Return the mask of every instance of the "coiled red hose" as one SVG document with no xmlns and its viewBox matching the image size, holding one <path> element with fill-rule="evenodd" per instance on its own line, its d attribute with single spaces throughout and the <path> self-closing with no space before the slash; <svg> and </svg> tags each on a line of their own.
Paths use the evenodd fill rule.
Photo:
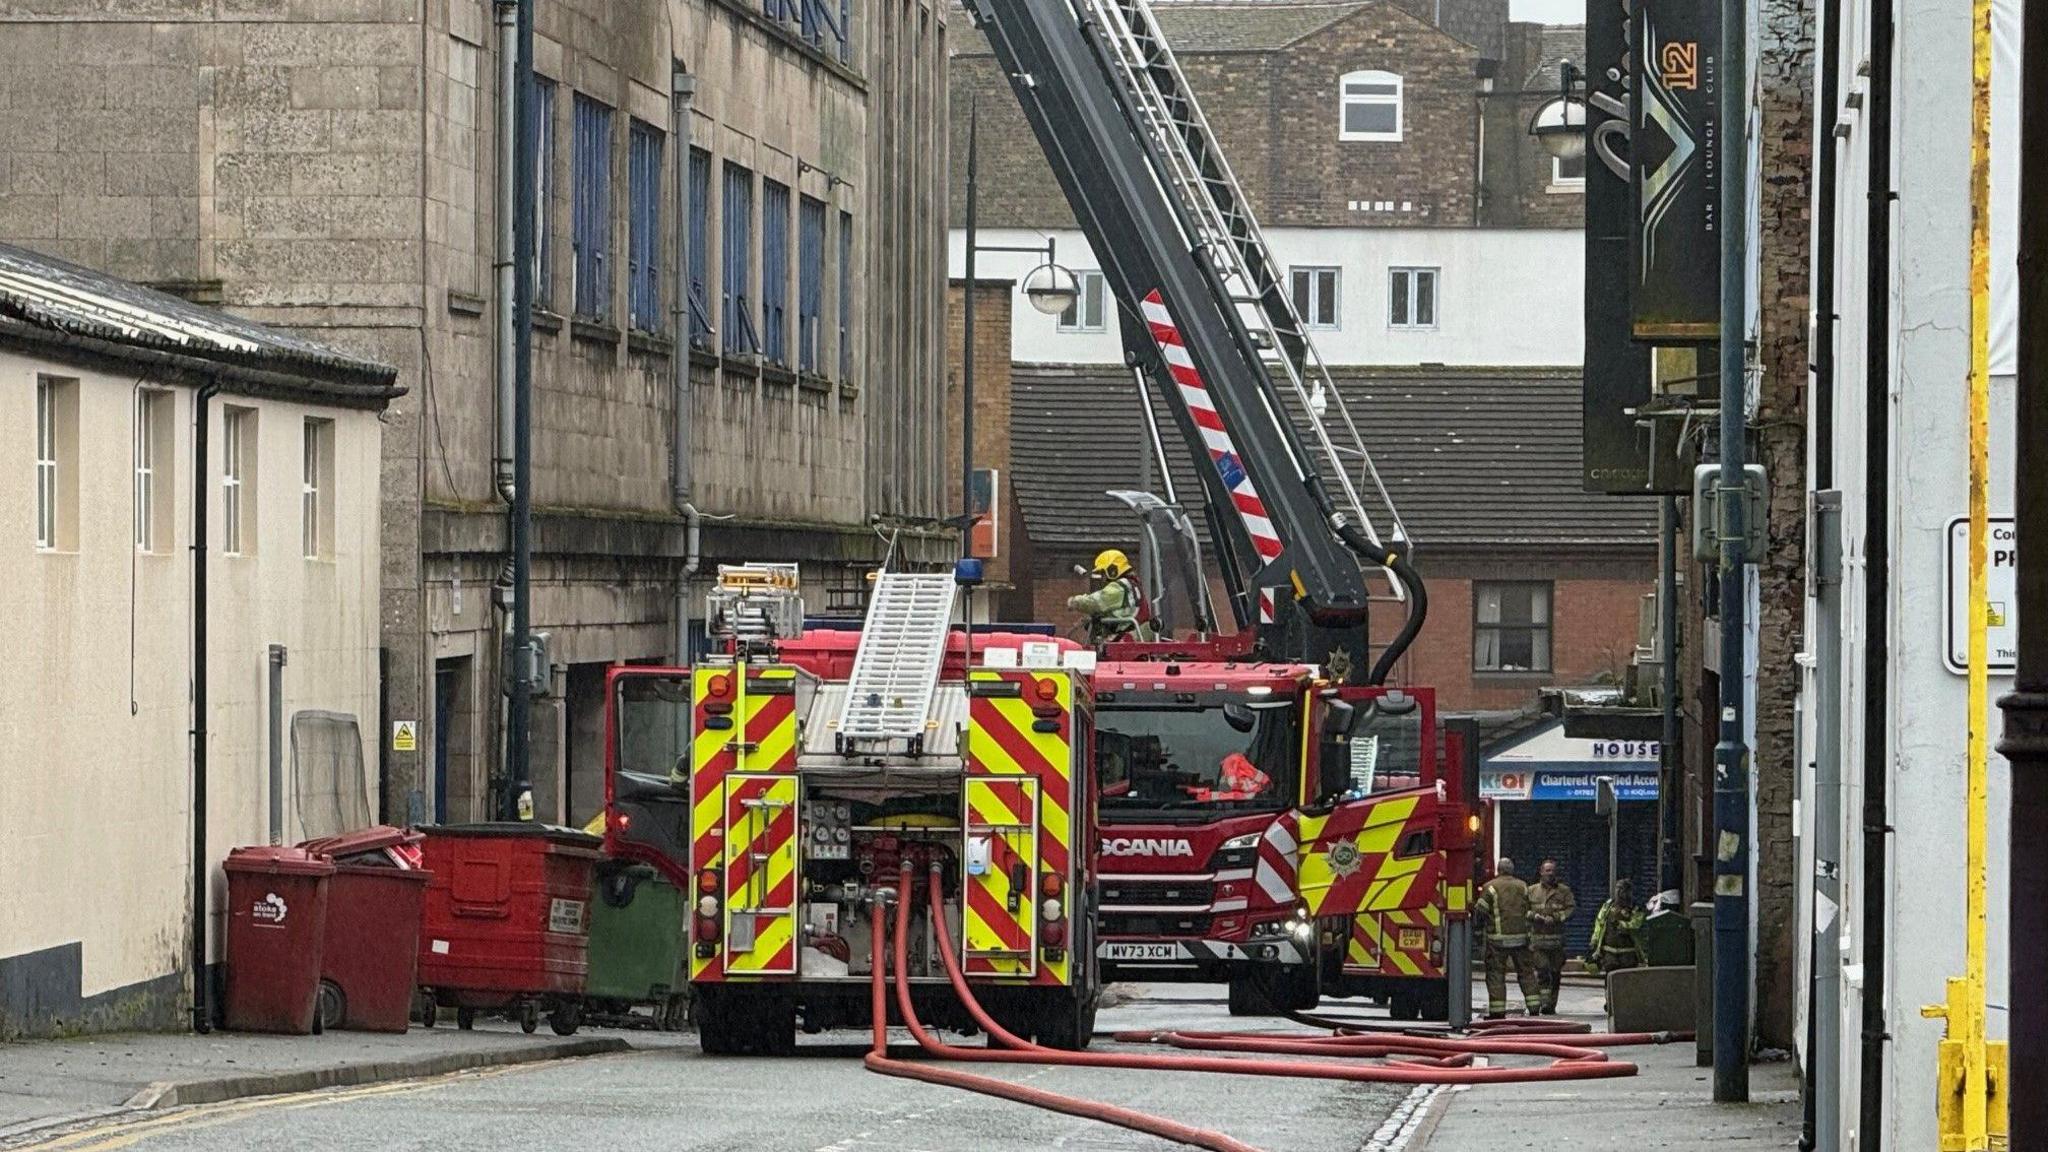
<svg viewBox="0 0 2048 1152">
<path fill-rule="evenodd" d="M 1598 1050 L 1520 1041 L 1449 1040 L 1425 1037 L 1343 1038 L 1345 1047 L 1312 1049 L 1316 1055 L 1372 1055 L 1400 1058 L 1400 1062 L 1365 1066 L 1343 1063 L 1064 1051 L 1040 1047 L 1005 1030 L 978 1003 L 960 967 L 945 919 L 941 873 L 934 867 L 928 884 L 928 901 L 938 951 L 957 996 L 977 1023 L 1008 1050 L 963 1049 L 930 1042 L 913 1023 L 912 1030 L 927 1051 L 943 1058 L 991 1062 L 1214 1073 L 1365 1082 L 1424 1084 L 1449 1083 L 1500 1083 L 1601 1078 L 1635 1075 L 1635 1065 L 1610 1061 Z M 898 968 L 896 978 L 899 1006 L 909 1024 L 914 1018 L 906 975 L 908 919 L 909 869 L 907 863 L 898 878 Z M 1264 1036 L 1217 1042 L 1220 1049 L 1273 1054 L 1302 1054 L 1301 1049 L 1268 1049 L 1260 1044 L 1320 1043 L 1314 1039 L 1293 1042 Z M 1554 1063 L 1535 1067 L 1468 1067 L 1471 1058 L 1480 1055 L 1549 1055 Z M 1352 1043 L 1377 1045 L 1379 1052 L 1352 1050 Z M 1228 1043 L 1242 1043 L 1248 1047 L 1224 1048 Z M 1465 1057 L 1446 1064 L 1445 1057 Z"/>
</svg>

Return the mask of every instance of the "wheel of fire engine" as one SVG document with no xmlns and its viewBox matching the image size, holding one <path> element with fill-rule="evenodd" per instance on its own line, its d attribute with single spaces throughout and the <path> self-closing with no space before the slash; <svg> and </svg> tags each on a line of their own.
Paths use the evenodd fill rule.
<svg viewBox="0 0 2048 1152">
<path fill-rule="evenodd" d="M 707 1055 L 733 1055 L 741 1052 L 747 1038 L 746 1024 L 731 997 L 724 995 L 722 989 L 707 988 L 700 995 L 697 1008 L 698 1028 L 701 1051 Z"/>
<path fill-rule="evenodd" d="M 551 1029 L 556 1035 L 566 1037 L 574 1035 L 582 1023 L 583 1007 L 579 1002 L 564 1002 L 557 1006 L 549 1013 L 548 1022 Z"/>
<path fill-rule="evenodd" d="M 1240 1017 L 1270 1015 L 1272 1011 L 1263 992 L 1251 975 L 1231 978 L 1228 984 L 1228 1011 L 1231 1016 Z"/>
<path fill-rule="evenodd" d="M 423 1028 L 432 1029 L 438 1024 L 438 1005 L 432 996 L 424 992 L 416 992 L 413 1001 L 413 1016 Z"/>
<path fill-rule="evenodd" d="M 1391 995 L 1389 1009 L 1390 1018 L 1396 1021 L 1415 1021 L 1422 1017 L 1423 996 L 1419 990 L 1402 989 L 1396 991 Z"/>
<path fill-rule="evenodd" d="M 332 981 L 323 979 L 319 985 L 317 997 L 317 1015 L 320 1028 L 328 1030 L 341 1028 L 346 1013 L 346 997 L 340 986 Z"/>
<path fill-rule="evenodd" d="M 1034 1027 L 1037 1042 L 1046 1047 L 1069 1051 L 1083 1051 L 1089 1046 L 1095 1027 L 1098 1003 L 1096 997 L 1079 995 L 1075 989 L 1055 988 L 1042 990 Z"/>
<path fill-rule="evenodd" d="M 1430 1020 L 1449 1020 L 1450 989 L 1447 983 L 1440 983 L 1420 996 L 1420 1010 L 1422 1018 Z"/>
<path fill-rule="evenodd" d="M 529 1001 L 520 1008 L 518 1016 L 518 1022 L 523 1032 L 530 1035 L 537 1031 L 540 1020 L 538 1005 Z"/>
<path fill-rule="evenodd" d="M 769 1056 L 789 1056 L 795 1054 L 797 1031 L 797 1005 L 794 997 L 771 991 L 760 999 L 755 1019 L 759 1054 Z"/>
<path fill-rule="evenodd" d="M 1320 1001 L 1320 984 L 1318 967 L 1311 963 L 1295 966 L 1288 966 L 1272 977 L 1267 987 L 1266 999 L 1277 1012 L 1310 1011 L 1317 1007 Z"/>
<path fill-rule="evenodd" d="M 468 1007 L 457 1007 L 456 1012 L 456 1023 L 458 1028 L 465 1031 L 474 1029 L 476 1015 L 475 1009 Z"/>
</svg>

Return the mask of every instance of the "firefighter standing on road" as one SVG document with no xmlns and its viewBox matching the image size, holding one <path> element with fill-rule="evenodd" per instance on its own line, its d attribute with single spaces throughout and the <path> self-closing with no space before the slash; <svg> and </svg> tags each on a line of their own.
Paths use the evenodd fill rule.
<svg viewBox="0 0 2048 1152">
<path fill-rule="evenodd" d="M 1126 555 L 1120 550 L 1110 549 L 1099 553 L 1089 574 L 1091 582 L 1099 581 L 1101 585 L 1091 592 L 1070 597 L 1067 606 L 1086 615 L 1091 645 L 1113 640 L 1151 640 L 1153 635 L 1143 596 Z"/>
<path fill-rule="evenodd" d="M 1546 859 L 1541 863 L 1538 883 L 1529 888 L 1530 944 L 1542 983 L 1542 1014 L 1555 1015 L 1565 958 L 1563 931 L 1575 910 L 1575 899 L 1570 887 L 1557 878 L 1558 866 L 1555 860 Z"/>
<path fill-rule="evenodd" d="M 1488 992 L 1488 1019 L 1504 1018 L 1507 1010 L 1506 974 L 1511 965 L 1515 970 L 1527 1013 L 1536 1014 L 1542 1003 L 1542 989 L 1529 944 L 1529 921 L 1530 896 L 1528 886 L 1513 874 L 1513 860 L 1503 857 L 1498 862 L 1496 874 L 1482 889 L 1473 908 L 1484 931 L 1485 969 Z"/>
<path fill-rule="evenodd" d="M 1612 897 L 1603 905 L 1597 914 L 1588 956 L 1589 966 L 1602 974 L 1638 967 L 1643 962 L 1636 934 L 1644 922 L 1644 913 L 1633 904 L 1631 881 L 1623 877 L 1617 880 Z"/>
</svg>

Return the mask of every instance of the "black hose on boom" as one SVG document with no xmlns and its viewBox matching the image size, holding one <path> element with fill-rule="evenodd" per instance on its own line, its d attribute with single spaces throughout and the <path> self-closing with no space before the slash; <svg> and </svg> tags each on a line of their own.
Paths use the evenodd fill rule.
<svg viewBox="0 0 2048 1152">
<path fill-rule="evenodd" d="M 1362 558 L 1389 570 L 1407 593 L 1407 616 L 1402 627 L 1375 662 L 1367 682 L 1371 686 L 1383 685 L 1395 665 L 1419 635 L 1426 619 L 1428 608 L 1427 593 L 1421 578 L 1401 551 L 1377 544 L 1356 527 L 1340 516 L 1332 516 L 1331 521 L 1339 539 Z"/>
</svg>

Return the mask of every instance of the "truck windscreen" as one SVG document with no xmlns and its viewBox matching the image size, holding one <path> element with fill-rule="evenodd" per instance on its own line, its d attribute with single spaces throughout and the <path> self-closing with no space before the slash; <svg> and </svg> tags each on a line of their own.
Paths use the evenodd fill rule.
<svg viewBox="0 0 2048 1152">
<path fill-rule="evenodd" d="M 1300 746 L 1299 710 L 1295 703 L 1275 701 L 1257 706 L 1219 701 L 1199 704 L 1147 703 L 1106 707 L 1098 712 L 1098 769 L 1103 817 L 1110 822 L 1129 822 L 1141 814 L 1173 813 L 1182 818 L 1200 818 L 1201 814 L 1278 810 L 1294 802 L 1299 784 Z"/>
</svg>

